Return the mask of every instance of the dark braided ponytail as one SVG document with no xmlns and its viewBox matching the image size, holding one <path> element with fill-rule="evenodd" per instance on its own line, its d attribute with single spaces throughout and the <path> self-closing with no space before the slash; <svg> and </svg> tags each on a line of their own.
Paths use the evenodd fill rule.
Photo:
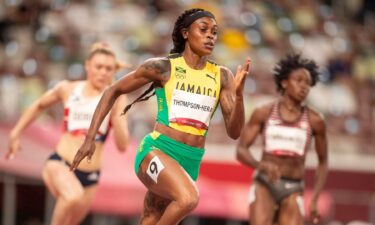
<svg viewBox="0 0 375 225">
<path fill-rule="evenodd" d="M 154 95 L 155 95 L 155 91 L 152 92 L 151 94 L 147 96 L 147 94 L 148 94 L 153 90 L 154 90 L 154 86 L 154 84 L 151 84 L 149 88 L 136 99 L 131 103 L 126 106 L 123 111 L 121 115 L 125 115 L 130 108 L 131 108 L 133 104 L 138 103 L 136 102 L 146 101 L 151 97 Z"/>
</svg>

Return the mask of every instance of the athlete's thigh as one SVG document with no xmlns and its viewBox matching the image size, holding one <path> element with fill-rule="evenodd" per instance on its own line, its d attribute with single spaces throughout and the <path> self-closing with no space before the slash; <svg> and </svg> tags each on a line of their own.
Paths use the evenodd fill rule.
<svg viewBox="0 0 375 225">
<path fill-rule="evenodd" d="M 51 172 L 49 172 L 49 168 L 45 166 L 42 171 L 42 177 L 45 185 L 49 191 L 52 195 L 52 196 L 56 198 L 58 195 L 58 191 L 54 184 L 52 179 Z"/>
<path fill-rule="evenodd" d="M 144 206 L 142 214 L 140 220 L 140 224 L 143 225 L 152 225 L 157 224 L 165 210 L 171 201 L 162 197 L 157 195 L 151 191 L 147 191 L 147 192 L 144 199 Z"/>
<path fill-rule="evenodd" d="M 277 208 L 275 202 L 273 198 L 266 187 L 262 184 L 256 181 L 255 180 L 250 190 L 249 196 L 250 208 L 250 219 L 251 225 L 272 225 L 272 224 L 275 214 Z"/>
<path fill-rule="evenodd" d="M 84 195 L 79 200 L 77 203 L 76 208 L 79 210 L 74 210 L 74 215 L 72 219 L 72 224 L 78 224 L 85 218 L 88 213 L 90 209 L 97 189 L 97 185 L 91 185 L 89 186 L 84 188 Z"/>
<path fill-rule="evenodd" d="M 139 179 L 143 182 L 148 189 L 158 195 L 169 200 L 175 200 L 182 195 L 189 197 L 188 195 L 193 195 L 190 197 L 196 197 L 198 194 L 198 190 L 195 183 L 181 166 L 176 161 L 166 154 L 159 150 L 153 150 L 146 155 L 140 166 L 138 174 Z"/>
<path fill-rule="evenodd" d="M 70 199 L 79 197 L 84 195 L 84 189 L 76 176 L 73 172 L 69 170 L 69 168 L 64 162 L 51 160 L 47 161 L 43 169 L 43 177 L 44 181 L 48 188 L 52 193 L 56 197 L 62 197 L 66 199 Z"/>
<path fill-rule="evenodd" d="M 303 224 L 304 212 L 303 197 L 301 193 L 294 193 L 283 200 L 280 206 L 279 218 L 278 219 L 279 223 L 277 224 L 282 225 L 301 225 Z"/>
<path fill-rule="evenodd" d="M 93 200 L 95 196 L 97 188 L 98 185 L 94 184 L 95 185 L 91 185 L 84 188 L 84 194 L 75 202 L 76 204 L 79 208 L 80 209 L 75 212 L 78 215 L 86 215 L 89 210 L 91 206 Z"/>
<path fill-rule="evenodd" d="M 89 206 L 87 207 L 91 206 L 91 204 L 95 196 L 97 189 L 98 185 L 96 184 L 92 184 L 94 185 L 86 186 L 84 189 L 84 195 L 82 197 L 82 203 L 85 207 Z"/>
</svg>

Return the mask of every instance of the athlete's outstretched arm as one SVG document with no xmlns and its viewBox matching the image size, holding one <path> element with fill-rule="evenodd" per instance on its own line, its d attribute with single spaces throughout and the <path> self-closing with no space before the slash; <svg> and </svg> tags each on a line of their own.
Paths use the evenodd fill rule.
<svg viewBox="0 0 375 225">
<path fill-rule="evenodd" d="M 236 75 L 234 78 L 231 71 L 223 66 L 221 69 L 221 81 L 222 87 L 220 97 L 220 103 L 226 127 L 227 133 L 231 138 L 236 139 L 239 137 L 244 124 L 244 113 L 243 94 L 243 90 L 245 81 L 248 74 L 250 60 L 249 57 L 246 61 L 244 66 L 238 66 Z"/>
<path fill-rule="evenodd" d="M 45 93 L 35 101 L 32 104 L 22 115 L 16 124 L 11 131 L 8 142 L 8 150 L 5 157 L 9 159 L 13 158 L 20 148 L 19 138 L 23 130 L 29 126 L 44 110 L 55 103 L 63 100 L 63 94 L 69 83 L 68 81 L 62 81 L 53 88 Z"/>
<path fill-rule="evenodd" d="M 167 80 L 170 73 L 170 63 L 168 58 L 154 58 L 146 61 L 135 70 L 126 75 L 106 89 L 103 94 L 96 108 L 86 137 L 84 142 L 76 154 L 71 166 L 71 170 L 75 169 L 83 159 L 87 156 L 90 161 L 95 149 L 95 141 L 94 143 L 95 136 L 102 122 L 112 107 L 118 97 L 123 94 L 129 93 L 151 82 L 162 82 Z"/>
<path fill-rule="evenodd" d="M 328 172 L 328 151 L 327 146 L 326 127 L 325 123 L 321 116 L 314 112 L 310 111 L 310 118 L 315 139 L 315 147 L 318 158 L 318 166 L 315 173 L 315 179 L 312 199 L 310 205 L 310 213 L 314 223 L 317 223 L 319 218 L 319 214 L 317 206 L 319 195 L 323 188 L 326 181 L 327 176 Z"/>
</svg>

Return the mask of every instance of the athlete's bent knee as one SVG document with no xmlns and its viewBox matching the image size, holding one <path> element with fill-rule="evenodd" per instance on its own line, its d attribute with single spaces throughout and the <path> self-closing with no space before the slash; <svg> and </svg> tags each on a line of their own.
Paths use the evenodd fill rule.
<svg viewBox="0 0 375 225">
<path fill-rule="evenodd" d="M 84 192 L 77 192 L 79 193 L 72 194 L 68 196 L 67 195 L 64 199 L 68 206 L 69 205 L 71 207 L 79 207 L 82 203 L 83 205 L 84 199 Z"/>
<path fill-rule="evenodd" d="M 199 194 L 196 192 L 192 192 L 194 193 L 189 193 L 182 196 L 178 199 L 177 198 L 177 203 L 180 209 L 185 212 L 190 212 L 196 208 L 198 204 L 199 200 Z"/>
</svg>

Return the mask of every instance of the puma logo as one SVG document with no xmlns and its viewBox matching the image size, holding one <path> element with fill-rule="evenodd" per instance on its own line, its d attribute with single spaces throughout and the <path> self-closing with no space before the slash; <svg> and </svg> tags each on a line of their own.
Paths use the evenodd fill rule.
<svg viewBox="0 0 375 225">
<path fill-rule="evenodd" d="M 99 176 L 97 172 L 92 172 L 94 173 L 90 173 L 87 177 L 88 180 L 94 181 L 98 180 Z"/>
<path fill-rule="evenodd" d="M 296 186 L 294 183 L 285 183 L 285 188 L 288 189 L 292 188 Z"/>
<path fill-rule="evenodd" d="M 216 85 L 216 76 L 212 76 L 211 74 L 206 74 L 206 77 L 211 78 L 215 83 Z"/>
</svg>

